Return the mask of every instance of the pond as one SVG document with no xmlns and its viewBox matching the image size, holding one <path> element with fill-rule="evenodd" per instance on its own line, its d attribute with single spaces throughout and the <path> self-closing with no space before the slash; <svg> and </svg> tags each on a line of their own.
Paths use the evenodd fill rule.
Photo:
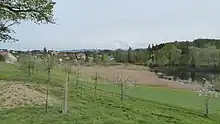
<svg viewBox="0 0 220 124">
<path fill-rule="evenodd" d="M 204 78 L 209 81 L 215 81 L 220 79 L 220 71 L 218 71 L 215 69 L 209 69 L 211 68 L 204 69 L 203 67 L 203 69 L 181 68 L 160 68 L 156 67 L 158 68 L 154 68 L 151 70 L 157 73 L 159 72 L 165 74 L 167 76 L 173 76 L 174 78 L 175 79 L 188 80 L 199 82 L 204 82 L 203 79 Z"/>
</svg>

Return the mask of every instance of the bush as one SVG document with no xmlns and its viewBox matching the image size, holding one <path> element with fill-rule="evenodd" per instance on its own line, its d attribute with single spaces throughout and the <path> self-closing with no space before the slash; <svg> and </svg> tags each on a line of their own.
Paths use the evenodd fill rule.
<svg viewBox="0 0 220 124">
<path fill-rule="evenodd" d="M 5 61 L 5 57 L 4 56 L 0 54 L 0 61 L 6 62 Z"/>
</svg>

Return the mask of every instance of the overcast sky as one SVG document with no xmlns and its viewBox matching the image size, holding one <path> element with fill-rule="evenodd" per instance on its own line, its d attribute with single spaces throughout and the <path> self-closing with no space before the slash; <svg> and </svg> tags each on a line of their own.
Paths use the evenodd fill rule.
<svg viewBox="0 0 220 124">
<path fill-rule="evenodd" d="M 21 41 L 11 44 L 0 44 L 0 47 L 20 49 L 22 48 L 27 49 L 41 49 L 45 46 L 50 49 L 70 49 L 93 48 L 119 48 L 117 47 L 126 48 L 127 46 L 138 47 L 146 47 L 150 44 L 160 43 L 162 42 L 178 40 L 192 40 L 196 38 L 220 38 L 220 0 L 55 0 L 57 3 L 54 9 L 55 18 L 57 19 L 57 25 L 37 25 L 27 22 L 15 27 L 17 32 L 15 36 Z"/>
</svg>

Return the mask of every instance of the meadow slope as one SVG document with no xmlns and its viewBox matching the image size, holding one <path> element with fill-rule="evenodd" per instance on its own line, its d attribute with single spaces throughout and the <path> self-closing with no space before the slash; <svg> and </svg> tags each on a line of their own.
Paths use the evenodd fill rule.
<svg viewBox="0 0 220 124">
<path fill-rule="evenodd" d="M 106 80 L 114 81 L 114 74 L 118 74 L 121 73 L 126 76 L 127 76 L 131 79 L 134 80 L 139 84 L 163 87 L 179 89 L 192 90 L 195 88 L 200 88 L 200 86 L 196 84 L 185 84 L 177 81 L 167 80 L 159 78 L 158 77 L 155 73 L 149 71 L 149 68 L 141 66 L 131 65 L 123 66 L 125 65 L 118 65 L 116 66 L 85 66 L 81 68 L 80 73 L 86 75 L 94 75 L 96 72 L 96 70 L 98 71 L 100 77 Z M 96 69 L 97 68 L 98 68 L 98 70 Z"/>
<path fill-rule="evenodd" d="M 54 96 L 58 102 L 50 105 L 48 113 L 45 112 L 45 106 L 40 104 L 38 105 L 32 105 L 18 106 L 14 108 L 8 108 L 1 106 L 0 111 L 0 124 L 40 124 L 44 123 L 63 124 L 69 124 L 73 123 L 80 124 L 110 124 L 114 123 L 121 124 L 190 124 L 220 124 L 220 109 L 219 105 L 220 101 L 219 99 L 214 99 L 210 101 L 210 117 L 203 117 L 204 98 L 190 91 L 177 90 L 164 88 L 145 86 L 140 85 L 137 87 L 125 90 L 126 99 L 122 102 L 120 101 L 119 94 L 119 87 L 115 87 L 110 83 L 105 83 L 99 82 L 96 96 L 94 96 L 94 83 L 90 81 L 85 80 L 85 78 L 81 79 L 78 86 L 76 87 L 75 73 L 72 75 L 71 82 L 69 85 L 69 94 L 68 99 L 69 103 L 68 105 L 69 109 L 67 114 L 60 113 L 62 104 L 60 101 L 63 97 L 63 87 L 65 80 L 64 72 L 57 68 L 54 68 L 51 76 L 52 79 L 49 86 L 50 96 Z M 4 84 L 17 83 L 21 84 L 32 90 L 37 91 L 42 94 L 45 94 L 46 81 L 47 79 L 46 72 L 42 71 L 39 73 L 34 74 L 30 77 L 25 73 L 17 68 L 17 66 L 0 63 L 0 83 Z"/>
</svg>

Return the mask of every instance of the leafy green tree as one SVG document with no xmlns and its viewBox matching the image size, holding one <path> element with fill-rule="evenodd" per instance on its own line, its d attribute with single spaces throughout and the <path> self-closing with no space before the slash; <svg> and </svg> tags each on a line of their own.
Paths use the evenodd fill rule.
<svg viewBox="0 0 220 124">
<path fill-rule="evenodd" d="M 11 27 L 17 24 L 20 24 L 21 21 L 30 21 L 35 23 L 38 24 L 46 23 L 46 24 L 50 23 L 54 23 L 53 13 L 53 9 L 55 2 L 53 2 L 50 0 L 3 0 L 5 1 L 0 1 L 0 42 L 12 42 L 17 41 L 17 39 L 11 36 L 13 35 L 11 34 L 16 32 Z"/>
<path fill-rule="evenodd" d="M 173 65 L 175 65 L 179 64 L 179 60 L 181 56 L 180 53 L 182 52 L 173 44 L 166 44 L 161 50 L 164 54 L 164 55 L 168 61 L 166 64 L 170 67 Z"/>
<path fill-rule="evenodd" d="M 151 48 L 150 44 L 149 43 L 147 50 L 150 50 Z"/>
<path fill-rule="evenodd" d="M 155 66 L 157 62 L 156 61 L 156 55 L 154 51 L 150 54 L 149 55 L 148 66 L 151 67 Z"/>
<path fill-rule="evenodd" d="M 85 63 L 88 63 L 89 61 L 89 53 L 90 52 L 86 51 L 84 53 L 86 57 L 85 59 Z"/>
<path fill-rule="evenodd" d="M 180 57 L 181 55 L 179 62 L 179 66 L 184 66 L 189 65 L 189 46 L 188 42 L 176 42 L 176 47 L 181 51 L 180 54 L 181 54 Z"/>
<path fill-rule="evenodd" d="M 48 52 L 47 51 L 46 47 L 44 47 L 43 50 L 43 54 L 46 56 Z"/>
<path fill-rule="evenodd" d="M 93 62 L 97 64 L 100 64 L 100 58 L 96 50 L 94 53 L 93 51 Z"/>
<path fill-rule="evenodd" d="M 168 64 L 168 59 L 165 55 L 164 51 L 163 50 L 159 50 L 155 52 L 155 55 L 156 65 L 160 66 L 164 66 Z"/>
<path fill-rule="evenodd" d="M 128 50 L 128 56 L 127 54 L 128 59 L 128 63 L 132 63 L 133 62 L 132 58 L 133 60 L 132 55 L 132 48 L 130 46 Z"/>
<path fill-rule="evenodd" d="M 214 66 L 218 64 L 220 60 L 219 57 L 219 50 L 212 46 L 206 46 L 205 48 L 191 47 L 190 46 L 190 50 L 191 62 L 193 58 L 194 60 L 192 61 L 194 61 L 196 66 L 198 67 L 199 66 Z"/>
<path fill-rule="evenodd" d="M 155 63 L 158 65 L 169 65 L 170 68 L 173 65 L 178 66 L 189 65 L 190 62 L 192 57 L 190 57 L 190 51 L 189 47 L 193 46 L 194 44 L 192 42 L 184 41 L 176 41 L 174 42 L 164 43 L 157 45 L 153 46 L 153 48 L 152 48 L 155 52 Z M 149 51 L 151 53 L 149 54 L 151 57 L 152 53 L 153 52 Z"/>
<path fill-rule="evenodd" d="M 133 57 L 134 55 L 133 59 L 134 57 L 133 63 L 142 65 L 146 62 L 148 61 L 148 54 L 146 53 L 147 52 L 141 49 L 138 50 L 135 50 L 133 54 L 134 54 Z"/>
<path fill-rule="evenodd" d="M 114 56 L 116 60 L 116 62 L 123 63 L 125 62 L 125 56 L 123 55 L 125 55 L 122 50 L 119 49 L 115 51 Z"/>
<path fill-rule="evenodd" d="M 107 63 L 108 61 L 108 55 L 104 54 L 102 56 L 102 61 L 103 63 Z"/>
<path fill-rule="evenodd" d="M 190 64 L 193 68 L 194 67 L 201 65 L 201 63 L 198 58 L 199 58 L 198 55 L 198 51 L 197 53 L 198 49 L 197 47 L 191 47 L 189 48 L 190 54 L 189 52 L 190 60 Z"/>
</svg>

